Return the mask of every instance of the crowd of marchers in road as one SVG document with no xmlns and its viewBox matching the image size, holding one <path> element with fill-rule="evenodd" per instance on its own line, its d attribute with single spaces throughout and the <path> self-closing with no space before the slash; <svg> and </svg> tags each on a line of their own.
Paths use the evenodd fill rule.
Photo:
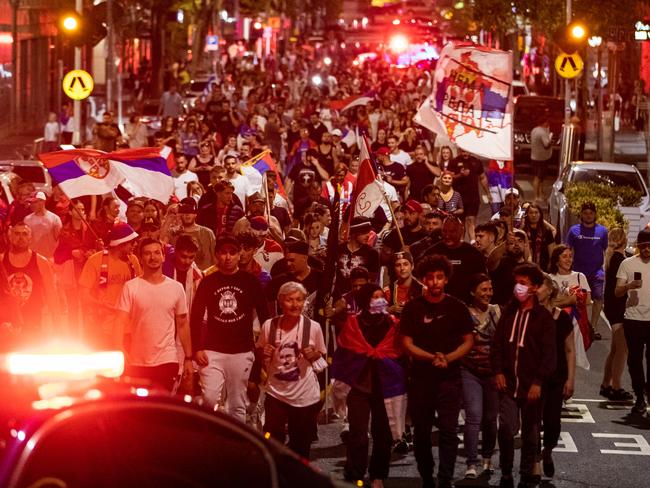
<svg viewBox="0 0 650 488">
<path fill-rule="evenodd" d="M 413 449 L 423 486 L 452 487 L 454 479 L 494 472 L 493 455 L 498 440 L 500 487 L 515 486 L 514 437 L 521 431 L 520 487 L 534 486 L 555 472 L 552 452 L 558 443 L 562 403 L 573 395 L 575 368 L 584 365 L 603 310 L 613 332 L 602 384 L 593 386 L 607 399 L 634 402 L 632 413 L 645 416 L 650 383 L 642 364 L 650 344 L 650 229 L 643 229 L 634 244 L 637 253 L 628 257 L 625 230 L 600 226 L 596 204 L 584 203 L 579 221 L 563 236 L 546 221 L 542 183 L 552 150 L 547 123 L 533 129 L 532 150 L 536 194 L 528 199 L 501 175 L 504 162 L 483 161 L 413 123 L 413 115 L 432 87 L 429 74 L 416 69 L 396 70 L 380 61 L 353 66 L 346 57 L 336 61 L 319 87 L 309 82 L 309 59 L 290 51 L 267 71 L 241 71 L 236 59 L 230 60 L 208 94 L 189 115 L 183 113 L 182 98 L 173 81 L 159 102 L 164 121 L 150 142 L 136 112 L 123 134 L 107 112 L 84 146 L 110 151 L 119 147 L 168 146 L 175 152 L 174 196 L 166 202 L 147 199 L 121 188 L 110 194 L 69 199 L 57 186 L 49 196 L 27 181 L 14 181 L 14 202 L 2 202 L 2 256 L 0 260 L 0 340 L 4 350 L 32 344 L 51 334 L 75 335 L 97 348 L 124 350 L 127 376 L 143 378 L 173 394 L 195 394 L 205 405 L 254 424 L 307 459 L 318 434 L 317 416 L 325 408 L 331 408 L 347 445 L 345 478 L 381 487 L 390 474 L 391 452 Z M 383 188 L 380 204 L 370 218 L 355 216 L 351 204 L 357 185 L 364 134 Z M 256 184 L 240 167 L 260 155 L 270 155 L 277 167 Z M 465 411 L 466 473 L 455 474 L 460 409 Z M 373 101 L 339 112 L 331 102 L 373 91 Z M 439 462 L 435 474 L 431 435 L 434 425 L 439 431 Z M 494 216 L 477 222 L 483 191 Z M 620 386 L 627 366 L 634 392 Z M 55 113 L 48 124 L 62 124 Z"/>
</svg>

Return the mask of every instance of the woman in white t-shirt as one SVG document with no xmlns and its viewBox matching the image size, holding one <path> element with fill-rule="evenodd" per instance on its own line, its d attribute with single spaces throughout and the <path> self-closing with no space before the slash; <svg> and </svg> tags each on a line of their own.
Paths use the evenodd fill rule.
<svg viewBox="0 0 650 488">
<path fill-rule="evenodd" d="M 583 273 L 577 272 L 572 270 L 573 260 L 573 250 L 569 247 L 565 245 L 557 245 L 553 251 L 550 259 L 549 270 L 550 275 L 553 280 L 558 286 L 560 291 L 553 305 L 560 308 L 568 307 L 578 305 L 584 300 L 583 305 L 587 305 L 591 303 L 591 290 L 586 277 Z"/>
<path fill-rule="evenodd" d="M 256 345 L 263 353 L 267 379 L 264 387 L 266 394 L 264 431 L 280 442 L 285 442 L 285 431 L 289 436 L 288 447 L 301 456 L 308 459 L 311 445 L 317 431 L 317 416 L 320 409 L 320 388 L 315 370 L 322 370 L 326 365 L 324 358 L 326 351 L 323 335 L 319 324 L 307 318 L 302 314 L 305 303 L 307 292 L 303 285 L 295 282 L 288 282 L 280 287 L 277 298 L 283 314 L 264 322 Z"/>
</svg>

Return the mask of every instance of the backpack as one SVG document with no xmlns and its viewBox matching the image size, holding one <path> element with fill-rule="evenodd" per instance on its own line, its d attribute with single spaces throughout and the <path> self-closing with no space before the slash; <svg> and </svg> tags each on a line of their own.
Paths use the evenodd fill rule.
<svg viewBox="0 0 650 488">
<path fill-rule="evenodd" d="M 302 322 L 303 328 L 301 345 L 301 349 L 304 349 L 309 346 L 310 331 L 311 325 L 311 320 L 302 314 Z M 281 316 L 277 316 L 273 318 L 272 317 L 267 342 L 271 344 L 271 338 L 275 338 L 280 317 Z"/>
</svg>

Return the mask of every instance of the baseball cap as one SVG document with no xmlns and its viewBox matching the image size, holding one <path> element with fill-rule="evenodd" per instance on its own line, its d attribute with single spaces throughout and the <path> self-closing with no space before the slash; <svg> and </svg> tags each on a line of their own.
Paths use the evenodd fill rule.
<svg viewBox="0 0 650 488">
<path fill-rule="evenodd" d="M 404 207 L 409 210 L 413 212 L 421 213 L 423 212 L 423 208 L 421 204 L 417 201 L 412 199 L 410 199 L 405 203 Z"/>
<path fill-rule="evenodd" d="M 258 190 L 248 197 L 248 203 L 261 202 L 265 202 L 265 199 Z"/>
<path fill-rule="evenodd" d="M 650 243 L 650 228 L 647 227 L 643 229 L 638 233 L 637 241 L 637 245 L 645 244 Z"/>
<path fill-rule="evenodd" d="M 239 250 L 241 248 L 241 244 L 233 234 L 229 233 L 224 233 L 219 235 L 216 239 L 215 244 L 215 251 L 217 251 L 223 247 L 230 245 L 234 247 Z"/>
<path fill-rule="evenodd" d="M 289 253 L 303 255 L 308 255 L 309 249 L 309 244 L 303 241 L 291 241 L 286 244 L 286 253 Z"/>
<path fill-rule="evenodd" d="M 178 213 L 181 214 L 197 214 L 197 204 L 194 198 L 190 197 L 182 199 L 179 206 Z"/>
<path fill-rule="evenodd" d="M 250 227 L 252 232 L 257 235 L 266 235 L 269 230 L 269 226 L 267 221 L 265 217 L 261 216 L 255 216 L 250 218 Z"/>
<path fill-rule="evenodd" d="M 520 196 L 519 190 L 517 188 L 511 187 L 513 188 L 508 189 L 505 193 L 506 196 L 510 194 L 511 194 L 518 197 Z"/>
<path fill-rule="evenodd" d="M 377 155 L 388 155 L 390 154 L 390 150 L 387 147 L 383 146 L 382 146 L 374 153 Z"/>
<path fill-rule="evenodd" d="M 584 202 L 581 207 L 581 211 L 590 210 L 594 211 L 595 212 L 597 211 L 596 206 L 593 202 L 587 201 L 588 202 Z"/>
<path fill-rule="evenodd" d="M 402 259 L 406 259 L 408 261 L 413 265 L 414 263 L 413 257 L 411 253 L 407 251 L 400 251 L 402 252 L 397 252 L 393 254 L 393 264 L 395 264 L 398 260 Z"/>
<path fill-rule="evenodd" d="M 44 192 L 40 191 L 38 191 L 32 196 L 30 200 L 33 202 L 38 200 L 42 201 L 46 201 L 48 199 L 47 198 Z"/>
<path fill-rule="evenodd" d="M 372 231 L 372 226 L 370 220 L 366 218 L 362 217 L 355 217 L 352 221 L 349 229 L 350 235 L 354 235 L 361 234 Z"/>
<path fill-rule="evenodd" d="M 334 129 L 331 131 L 331 135 L 334 136 L 342 137 L 342 133 L 340 129 Z"/>
</svg>

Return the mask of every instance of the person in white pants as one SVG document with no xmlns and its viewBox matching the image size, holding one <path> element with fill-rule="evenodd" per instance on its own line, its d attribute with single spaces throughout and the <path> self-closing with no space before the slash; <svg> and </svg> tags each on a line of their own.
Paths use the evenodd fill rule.
<svg viewBox="0 0 650 488">
<path fill-rule="evenodd" d="M 194 358 L 199 368 L 200 381 L 204 403 L 211 408 L 217 409 L 225 389 L 226 396 L 225 411 L 244 423 L 246 419 L 247 397 L 250 376 L 254 361 L 254 351 L 253 325 L 254 311 L 262 324 L 269 316 L 268 308 L 264 293 L 258 280 L 253 275 L 240 270 L 238 266 L 242 247 L 232 234 L 223 234 L 216 239 L 215 248 L 217 271 L 203 278 L 196 292 L 192 306 L 190 324 L 193 341 Z M 207 325 L 204 330 L 204 317 L 207 311 Z"/>
</svg>

